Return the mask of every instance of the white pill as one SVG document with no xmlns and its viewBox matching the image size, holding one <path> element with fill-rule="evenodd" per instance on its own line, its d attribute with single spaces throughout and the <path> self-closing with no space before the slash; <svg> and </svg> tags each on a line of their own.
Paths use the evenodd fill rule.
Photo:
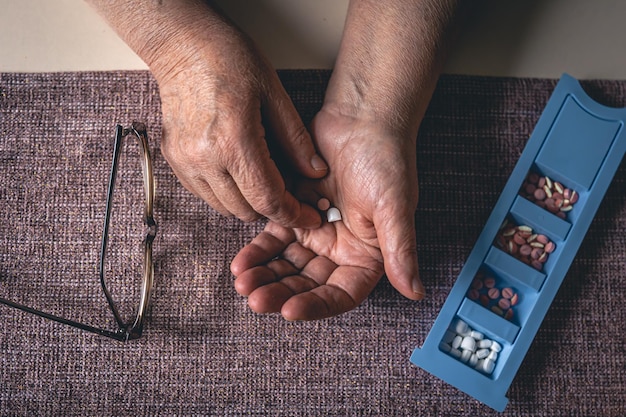
<svg viewBox="0 0 626 417">
<path fill-rule="evenodd" d="M 449 353 L 451 349 L 451 347 L 449 344 L 442 342 L 439 345 L 439 349 L 444 352 L 447 353 Z"/>
<path fill-rule="evenodd" d="M 442 341 L 445 343 L 451 343 L 454 339 L 456 336 L 457 335 L 453 332 L 449 330 L 446 330 Z"/>
<path fill-rule="evenodd" d="M 492 343 L 490 347 L 492 351 L 499 352 L 502 350 L 502 346 L 497 342 L 496 341 L 492 341 Z"/>
<path fill-rule="evenodd" d="M 480 340 L 484 339 L 484 334 L 478 331 L 473 330 L 470 332 L 470 336 L 476 340 Z"/>
<path fill-rule="evenodd" d="M 489 349 L 479 349 L 476 353 L 476 354 L 479 359 L 483 359 L 487 357 L 489 354 Z"/>
<path fill-rule="evenodd" d="M 449 353 L 454 357 L 457 359 L 460 359 L 462 355 L 462 352 L 458 349 L 452 348 Z"/>
<path fill-rule="evenodd" d="M 484 339 L 479 341 L 478 340 L 477 346 L 482 349 L 485 348 L 490 348 L 492 345 L 492 341 L 489 339 Z"/>
<path fill-rule="evenodd" d="M 493 371 L 495 367 L 495 361 L 489 359 L 485 359 L 482 363 L 482 371 L 488 374 L 491 374 Z"/>
<path fill-rule="evenodd" d="M 488 356 L 487 355 L 487 359 L 491 360 L 495 362 L 497 360 L 498 356 L 498 352 L 491 350 Z"/>
<path fill-rule="evenodd" d="M 469 331 L 469 327 L 467 323 L 460 319 L 458 319 L 454 325 L 455 326 L 451 329 L 454 331 L 458 334 L 463 336 L 467 335 Z"/>
<path fill-rule="evenodd" d="M 470 350 L 462 350 L 461 358 L 460 359 L 463 363 L 467 363 L 473 354 Z"/>
<path fill-rule="evenodd" d="M 462 337 L 457 335 L 452 342 L 452 348 L 457 349 L 460 347 L 463 339 Z"/>
<path fill-rule="evenodd" d="M 471 352 L 475 352 L 476 350 L 476 340 L 469 336 L 467 336 L 462 339 L 461 345 L 461 349 L 466 350 Z"/>
<path fill-rule="evenodd" d="M 475 353 L 471 355 L 469 360 L 468 362 L 469 366 L 474 367 L 476 366 L 479 360 L 476 354 Z"/>
<path fill-rule="evenodd" d="M 336 208 L 335 207 L 331 207 L 327 212 L 327 218 L 328 222 L 336 222 L 341 220 L 342 218 L 340 211 Z"/>
</svg>

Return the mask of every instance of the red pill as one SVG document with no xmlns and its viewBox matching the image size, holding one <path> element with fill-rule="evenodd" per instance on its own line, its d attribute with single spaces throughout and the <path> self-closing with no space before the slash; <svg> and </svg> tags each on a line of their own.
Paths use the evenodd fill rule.
<svg viewBox="0 0 626 417">
<path fill-rule="evenodd" d="M 470 289 L 468 292 L 468 298 L 474 301 L 478 300 L 480 295 L 478 290 L 474 289 Z"/>
<path fill-rule="evenodd" d="M 547 243 L 544 248 L 545 252 L 549 254 L 550 253 L 552 253 L 555 249 L 555 244 L 551 241 Z"/>
<path fill-rule="evenodd" d="M 509 309 L 511 305 L 510 300 L 505 298 L 501 298 L 498 302 L 498 306 L 503 310 L 507 310 Z"/>
<path fill-rule="evenodd" d="M 486 277 L 483 282 L 485 287 L 490 288 L 496 287 L 495 286 L 495 279 L 492 277 Z"/>
<path fill-rule="evenodd" d="M 533 197 L 538 200 L 544 200 L 546 197 L 546 193 L 542 188 L 538 188 L 534 190 Z"/>
<path fill-rule="evenodd" d="M 474 278 L 473 282 L 472 280 L 471 288 L 474 289 L 479 290 L 483 287 L 483 283 L 481 279 L 477 278 Z"/>
<path fill-rule="evenodd" d="M 510 320 L 512 319 L 514 314 L 513 309 L 510 308 L 505 312 L 504 317 L 505 319 Z"/>
<path fill-rule="evenodd" d="M 532 251 L 532 247 L 531 246 L 527 244 L 523 244 L 519 249 L 519 253 L 524 256 L 526 256 L 530 255 Z"/>
<path fill-rule="evenodd" d="M 499 298 L 500 296 L 500 292 L 497 288 L 493 287 L 495 288 L 490 288 L 488 292 L 488 296 L 489 298 L 494 300 Z"/>
<path fill-rule="evenodd" d="M 537 184 L 539 188 L 543 188 L 546 183 L 546 181 L 545 177 L 541 177 L 541 179 L 540 177 Z"/>
<path fill-rule="evenodd" d="M 490 305 L 490 300 L 488 296 L 486 294 L 482 294 L 479 296 L 479 300 L 480 304 L 484 306 L 484 307 L 488 307 L 489 303 Z"/>
<path fill-rule="evenodd" d="M 518 245 L 522 245 L 526 243 L 526 239 L 521 235 L 517 233 L 513 236 L 513 241 Z"/>
<path fill-rule="evenodd" d="M 513 306 L 517 304 L 519 300 L 518 294 L 516 293 L 514 293 L 511 298 L 510 301 L 511 305 Z"/>
<path fill-rule="evenodd" d="M 509 287 L 504 287 L 501 292 L 503 298 L 510 299 L 513 297 L 514 293 L 514 291 Z"/>
</svg>

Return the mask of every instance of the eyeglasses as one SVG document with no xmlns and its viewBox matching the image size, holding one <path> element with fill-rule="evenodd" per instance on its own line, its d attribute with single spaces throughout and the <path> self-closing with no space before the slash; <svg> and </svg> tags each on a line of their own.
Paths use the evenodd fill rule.
<svg viewBox="0 0 626 417">
<path fill-rule="evenodd" d="M 120 125 L 116 125 L 112 164 L 109 179 L 105 215 L 100 248 L 98 268 L 101 287 L 109 307 L 118 327 L 116 331 L 103 329 L 71 320 L 17 303 L 0 297 L 0 303 L 54 321 L 121 341 L 126 341 L 141 338 L 145 319 L 149 304 L 154 278 L 152 251 L 153 242 L 157 231 L 157 225 L 153 217 L 153 204 L 155 192 L 155 187 L 152 163 L 147 132 L 144 124 L 135 122 L 130 128 L 125 128 Z M 135 136 L 138 141 L 143 178 L 144 198 L 144 205 L 143 222 L 145 226 L 144 235 L 142 244 L 143 248 L 142 283 L 139 296 L 139 302 L 134 318 L 128 321 L 124 320 L 116 303 L 109 290 L 105 276 L 105 262 L 109 240 L 109 228 L 113 203 L 113 196 L 120 160 L 123 139 L 130 135 Z"/>
</svg>

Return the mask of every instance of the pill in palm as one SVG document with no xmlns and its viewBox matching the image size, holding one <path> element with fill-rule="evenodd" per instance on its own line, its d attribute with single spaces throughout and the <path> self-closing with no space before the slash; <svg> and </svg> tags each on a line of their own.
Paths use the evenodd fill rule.
<svg viewBox="0 0 626 417">
<path fill-rule="evenodd" d="M 320 198 L 317 203 L 318 210 L 325 211 L 329 209 L 331 205 L 329 200 L 326 198 Z"/>
<path fill-rule="evenodd" d="M 340 221 L 342 219 L 341 212 L 336 207 L 332 207 L 328 209 L 327 214 L 327 219 L 329 223 Z"/>
</svg>

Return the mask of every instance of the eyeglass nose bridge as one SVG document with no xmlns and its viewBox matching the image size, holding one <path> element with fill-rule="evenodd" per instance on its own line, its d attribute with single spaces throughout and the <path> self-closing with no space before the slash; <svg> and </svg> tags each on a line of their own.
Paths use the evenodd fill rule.
<svg viewBox="0 0 626 417">
<path fill-rule="evenodd" d="M 145 219 L 144 220 L 145 225 L 144 232 L 144 240 L 148 242 L 152 242 L 155 238 L 157 234 L 158 228 L 156 221 L 153 218 L 149 217 Z"/>
</svg>

